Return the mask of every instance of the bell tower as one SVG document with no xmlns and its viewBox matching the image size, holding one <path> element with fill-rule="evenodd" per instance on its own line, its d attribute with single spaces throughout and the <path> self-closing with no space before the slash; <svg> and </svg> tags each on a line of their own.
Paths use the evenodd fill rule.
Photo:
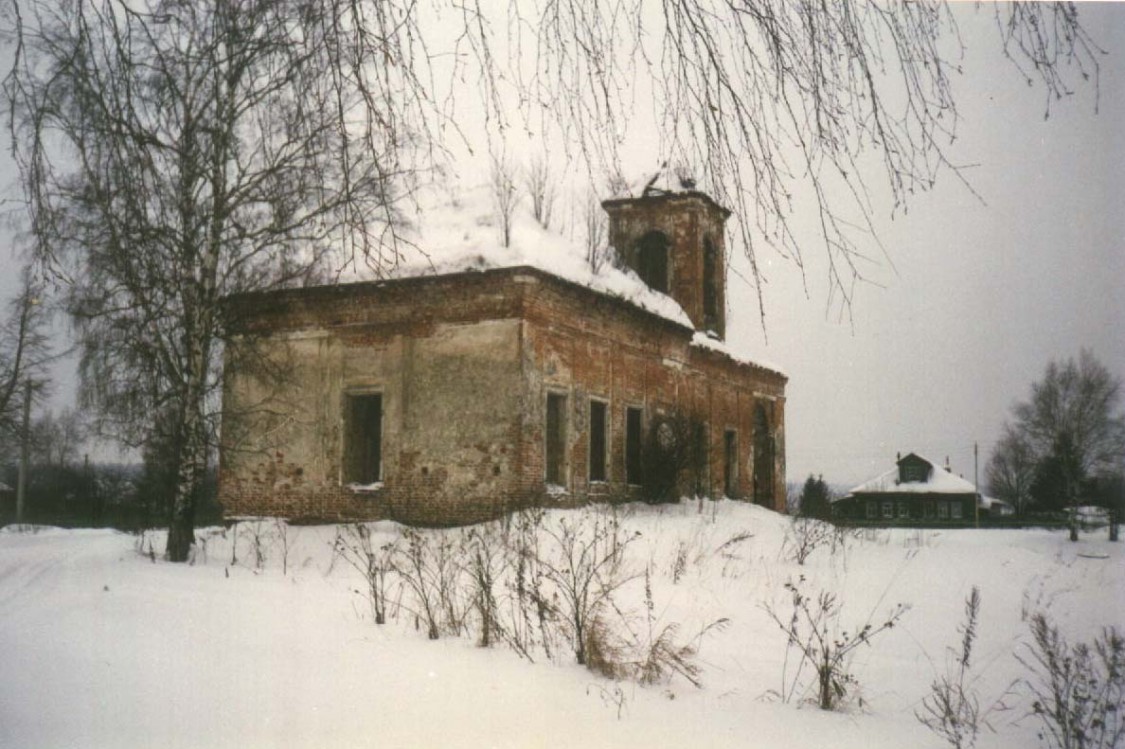
<svg viewBox="0 0 1125 749">
<path fill-rule="evenodd" d="M 675 192 L 646 189 L 641 197 L 613 199 L 601 203 L 609 217 L 609 242 L 616 250 L 623 263 L 636 272 L 645 283 L 655 290 L 669 295 L 681 305 L 697 330 L 714 333 L 722 341 L 725 337 L 725 222 L 731 213 L 705 194 L 694 190 Z"/>
</svg>

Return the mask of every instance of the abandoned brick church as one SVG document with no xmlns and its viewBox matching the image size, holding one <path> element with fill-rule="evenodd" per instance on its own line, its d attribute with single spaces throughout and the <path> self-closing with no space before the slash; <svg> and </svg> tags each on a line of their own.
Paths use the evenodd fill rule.
<svg viewBox="0 0 1125 749">
<path fill-rule="evenodd" d="M 785 375 L 766 367 L 734 358 L 725 350 L 726 276 L 724 224 L 730 213 L 702 192 L 687 191 L 605 201 L 611 245 L 642 282 L 677 301 L 694 327 L 530 265 L 244 295 L 228 299 L 229 318 L 237 322 L 228 341 L 219 494 L 227 516 L 273 515 L 312 520 L 391 518 L 414 524 L 447 525 L 480 521 L 527 503 L 570 503 L 644 495 L 647 473 L 659 468 L 645 452 L 686 438 L 670 426 L 690 423 L 691 470 L 679 470 L 677 491 L 746 499 L 781 511 L 785 507 Z M 235 353 L 252 345 L 259 354 L 257 367 L 238 364 Z M 283 377 L 264 377 L 266 368 L 285 372 Z"/>
</svg>

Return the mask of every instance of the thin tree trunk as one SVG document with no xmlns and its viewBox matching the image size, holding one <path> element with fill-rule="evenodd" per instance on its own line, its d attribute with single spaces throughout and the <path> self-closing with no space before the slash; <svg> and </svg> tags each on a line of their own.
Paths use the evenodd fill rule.
<svg viewBox="0 0 1125 749">
<path fill-rule="evenodd" d="M 189 401 L 185 406 L 185 416 L 181 443 L 176 453 L 176 477 L 165 557 L 170 562 L 183 562 L 188 560 L 191 547 L 195 543 L 194 532 L 195 504 L 206 463 L 206 447 L 199 421 L 199 415 L 189 415 L 199 408 L 199 403 Z"/>
</svg>

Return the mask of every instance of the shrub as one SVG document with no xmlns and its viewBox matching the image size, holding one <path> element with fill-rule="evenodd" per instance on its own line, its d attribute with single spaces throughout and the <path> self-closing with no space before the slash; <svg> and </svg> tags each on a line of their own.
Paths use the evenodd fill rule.
<svg viewBox="0 0 1125 749">
<path fill-rule="evenodd" d="M 915 711 L 916 718 L 933 732 L 945 740 L 956 749 L 968 749 L 974 745 L 979 731 L 981 715 L 976 695 L 965 683 L 970 671 L 972 648 L 975 639 L 980 603 L 979 589 L 974 585 L 965 605 L 965 624 L 958 629 L 962 636 L 960 653 L 950 650 L 950 655 L 955 656 L 955 662 L 941 678 L 932 682 L 930 694 L 923 699 L 921 711 Z"/>
<path fill-rule="evenodd" d="M 836 710 L 858 685 L 858 681 L 849 670 L 850 656 L 861 645 L 870 645 L 874 636 L 893 627 L 910 607 L 902 604 L 895 606 L 881 623 L 876 625 L 869 621 L 851 631 L 840 630 L 839 623 L 842 607 L 835 594 L 823 591 L 814 597 L 805 593 L 799 586 L 805 581 L 802 575 L 797 583 L 787 582 L 784 587 L 791 595 L 791 612 L 784 619 L 770 606 L 766 606 L 766 612 L 787 636 L 786 667 L 788 663 L 790 651 L 796 650 L 798 658 L 797 670 L 790 679 L 783 669 L 781 691 L 776 694 L 784 701 L 788 701 L 801 690 L 803 669 L 806 665 L 816 672 L 817 705 L 823 710 Z"/>
<path fill-rule="evenodd" d="M 1111 749 L 1122 745 L 1125 729 L 1125 642 L 1114 627 L 1105 628 L 1091 645 L 1081 642 L 1071 646 L 1044 613 L 1037 613 L 1032 616 L 1030 625 L 1033 638 L 1029 654 L 1016 656 L 1030 672 L 1025 681 L 1033 696 L 1031 712 L 1040 719 L 1043 729 L 1038 736 L 1047 746 L 1062 749 Z"/>
<path fill-rule="evenodd" d="M 367 584 L 367 596 L 373 620 L 376 624 L 381 625 L 386 622 L 388 576 L 392 571 L 392 561 L 397 550 L 396 544 L 392 542 L 381 545 L 373 544 L 369 527 L 361 523 L 338 527 L 333 549 L 346 561 L 363 575 Z"/>
</svg>

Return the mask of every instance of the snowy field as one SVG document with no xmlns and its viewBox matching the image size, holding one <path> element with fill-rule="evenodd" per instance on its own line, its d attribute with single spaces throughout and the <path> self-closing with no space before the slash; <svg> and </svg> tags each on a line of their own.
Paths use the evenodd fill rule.
<svg viewBox="0 0 1125 749">
<path fill-rule="evenodd" d="M 972 586 L 982 594 L 973 686 L 984 708 L 1004 696 L 978 741 L 979 747 L 1033 747 L 1039 744 L 1019 654 L 1028 655 L 1030 614 L 1046 611 L 1070 640 L 1091 639 L 1105 626 L 1125 624 L 1123 545 L 1109 543 L 1103 528 L 1069 544 L 1065 533 L 1040 530 L 877 530 L 854 534 L 796 564 L 789 519 L 740 503 L 687 502 L 670 507 L 548 512 L 537 527 L 536 542 L 548 551 L 564 522 L 610 527 L 625 549 L 613 601 L 602 613 L 626 651 L 674 622 L 679 645 L 695 645 L 700 687 L 675 674 L 644 687 L 633 680 L 614 681 L 575 664 L 561 624 L 547 637 L 551 658 L 528 632 L 530 661 L 502 642 L 484 649 L 468 592 L 459 590 L 463 632 L 431 641 L 402 580 L 388 575 L 388 621 L 374 624 L 363 575 L 335 550 L 336 526 L 286 528 L 271 521 L 242 523 L 237 534 L 217 528 L 199 532 L 207 543 L 192 565 L 172 565 L 143 553 L 164 541 L 103 530 L 0 531 L 0 747 L 619 747 L 704 746 L 805 747 L 939 747 L 945 745 L 914 718 L 934 678 L 944 672 Z M 880 623 L 897 603 L 911 607 L 896 625 L 857 650 L 848 665 L 858 684 L 841 712 L 818 711 L 808 669 L 793 683 L 796 660 L 768 609 L 787 619 L 792 607 L 787 581 L 812 594 L 834 591 L 842 602 L 840 629 Z M 512 587 L 497 582 L 498 626 L 515 627 Z M 372 524 L 375 550 L 401 533 L 396 525 Z M 462 548 L 469 532 L 456 530 L 426 535 Z"/>
</svg>

